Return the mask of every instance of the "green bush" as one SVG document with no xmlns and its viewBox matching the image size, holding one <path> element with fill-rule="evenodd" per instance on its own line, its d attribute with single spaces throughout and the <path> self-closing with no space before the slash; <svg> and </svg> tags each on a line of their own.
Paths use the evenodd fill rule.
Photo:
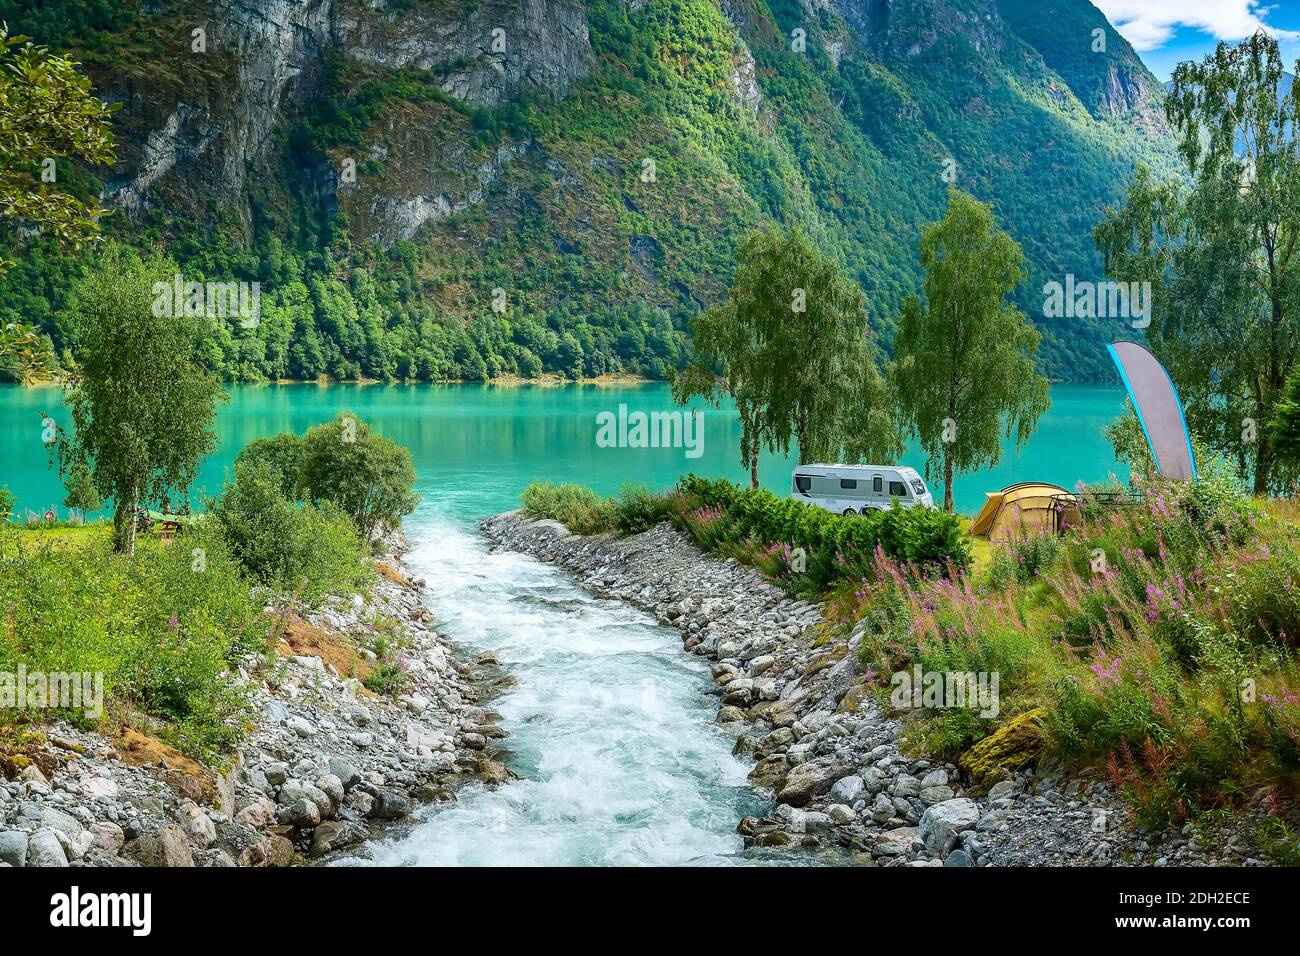
<svg viewBox="0 0 1300 956">
<path fill-rule="evenodd" d="M 840 516 L 790 498 L 780 498 L 765 489 L 743 489 L 731 482 L 702 479 L 690 474 L 680 482 L 683 497 L 704 507 L 721 508 L 725 534 L 762 543 L 786 543 L 805 550 L 809 573 L 821 589 L 839 577 L 870 576 L 877 546 L 889 557 L 919 566 L 967 568 L 971 560 L 970 546 L 956 517 L 937 510 L 920 508 L 870 511 L 858 516 Z"/>
<path fill-rule="evenodd" d="M 614 501 L 615 521 L 618 530 L 625 534 L 632 534 L 644 531 L 666 519 L 669 515 L 672 503 L 671 499 L 667 496 L 653 492 L 643 485 L 627 483 L 620 490 L 619 497 Z"/>
<path fill-rule="evenodd" d="M 268 461 L 256 459 L 236 465 L 236 478 L 210 507 L 211 520 L 230 546 L 230 550 L 252 580 L 280 592 L 292 594 L 311 605 L 328 595 L 353 593 L 369 579 L 370 572 L 364 558 L 367 551 L 350 517 L 327 501 L 318 507 L 309 503 L 297 504 L 285 498 L 281 488 L 281 473 Z"/>
<path fill-rule="evenodd" d="M 284 497 L 294 501 L 298 496 L 300 478 L 305 449 L 305 443 L 303 437 L 288 432 L 251 441 L 242 448 L 235 461 L 235 467 L 256 461 L 265 461 L 273 467 L 280 477 L 280 487 Z"/>
<path fill-rule="evenodd" d="M 351 516 L 363 540 L 369 542 L 375 534 L 398 528 L 402 519 L 413 511 L 420 498 L 413 491 L 416 475 L 409 450 L 373 432 L 369 425 L 349 411 L 338 413 L 334 421 L 310 428 L 303 439 L 297 486 L 301 497 L 318 504 L 329 500 Z"/>
<path fill-rule="evenodd" d="M 525 513 L 532 519 L 547 519 L 559 521 L 576 534 L 597 534 L 617 529 L 617 510 L 613 502 L 603 499 L 592 490 L 582 485 L 567 483 L 558 485 L 545 482 L 533 482 L 523 491 L 522 498 Z"/>
<path fill-rule="evenodd" d="M 12 513 L 16 503 L 16 498 L 7 486 L 0 486 L 0 523 L 6 522 Z"/>
</svg>

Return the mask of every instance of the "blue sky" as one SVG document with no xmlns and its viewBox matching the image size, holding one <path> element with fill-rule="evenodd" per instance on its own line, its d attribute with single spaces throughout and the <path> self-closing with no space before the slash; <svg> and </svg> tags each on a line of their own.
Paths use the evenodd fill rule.
<svg viewBox="0 0 1300 956">
<path fill-rule="evenodd" d="M 1151 70 L 1162 80 L 1167 80 L 1180 60 L 1197 59 L 1212 51 L 1219 40 L 1237 41 L 1263 27 L 1278 37 L 1288 71 L 1292 71 L 1300 54 L 1300 0 L 1280 0 L 1261 2 L 1254 0 L 1093 0 L 1120 33 L 1128 39 Z"/>
</svg>

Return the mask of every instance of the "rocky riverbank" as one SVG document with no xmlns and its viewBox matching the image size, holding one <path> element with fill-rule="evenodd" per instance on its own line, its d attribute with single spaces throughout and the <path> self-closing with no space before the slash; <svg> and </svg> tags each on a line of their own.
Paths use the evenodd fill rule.
<svg viewBox="0 0 1300 956">
<path fill-rule="evenodd" d="M 143 721 L 114 739 L 59 724 L 30 731 L 21 758 L 9 758 L 13 779 L 0 779 L 0 866 L 285 866 L 322 858 L 367 839 L 378 829 L 407 815 L 417 802 L 453 800 L 458 783 L 474 777 L 502 783 L 510 774 L 493 758 L 495 742 L 507 735 L 478 703 L 492 670 L 458 659 L 421 599 L 423 583 L 407 576 L 400 561 L 407 544 L 398 534 L 387 541 L 377 584 L 366 597 L 332 602 L 314 613 L 277 619 L 275 655 L 251 655 L 240 661 L 237 678 L 249 695 L 252 726 L 237 755 L 223 769 L 204 767 L 150 736 Z M 405 685 L 397 698 L 370 692 L 361 680 L 374 668 L 377 638 L 399 646 Z"/>
<path fill-rule="evenodd" d="M 702 553 L 666 523 L 631 537 L 572 535 L 557 521 L 532 521 L 515 511 L 483 521 L 481 528 L 495 548 L 524 552 L 565 569 L 583 586 L 599 595 L 624 599 L 681 631 L 684 651 L 710 659 L 719 706 L 717 720 L 738 730 L 737 752 L 753 758 L 752 783 L 773 793 L 773 810 L 765 818 L 746 817 L 737 824 L 747 846 L 838 847 L 861 864 L 897 866 L 1096 865 L 1253 865 L 1261 861 L 1245 835 L 1247 820 L 1224 824 L 1209 838 L 1192 830 L 1158 836 L 1141 832 L 1109 784 L 1095 775 L 1068 776 L 1048 761 L 1025 767 L 984 791 L 954 764 L 909 756 L 898 748 L 903 715 L 889 713 L 865 690 L 855 651 L 866 629 L 863 623 L 842 636 L 820 627 L 820 608 L 791 598 L 751 568 Z"/>
</svg>

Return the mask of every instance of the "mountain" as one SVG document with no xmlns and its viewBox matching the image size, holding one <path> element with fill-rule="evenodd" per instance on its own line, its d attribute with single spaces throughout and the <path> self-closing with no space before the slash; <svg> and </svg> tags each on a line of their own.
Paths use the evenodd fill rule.
<svg viewBox="0 0 1300 956">
<path fill-rule="evenodd" d="M 1112 374 L 1101 345 L 1124 327 L 1096 320 L 1042 318 L 1044 281 L 1102 277 L 1090 232 L 1106 205 L 1119 201 L 1136 162 L 1174 168 L 1155 78 L 1088 0 L 151 0 L 0 0 L 0 16 L 15 30 L 80 58 L 101 96 L 115 102 L 120 157 L 112 170 L 68 169 L 66 181 L 116 210 L 105 228 L 133 242 L 166 244 L 189 278 L 261 282 L 261 321 L 257 329 L 224 328 L 213 352 L 232 378 L 479 378 L 550 371 L 589 376 L 624 370 L 658 377 L 682 360 L 689 317 L 725 294 L 737 240 L 771 219 L 801 226 L 845 263 L 869 295 L 873 324 L 887 343 L 903 297 L 920 289 L 916 245 L 922 226 L 942 216 L 949 181 L 994 204 L 1000 224 L 1024 246 L 1029 274 L 1019 299 L 1044 332 L 1041 366 L 1058 379 L 1093 380 Z M 34 320 L 64 344 L 56 316 L 80 263 L 37 243 L 0 286 L 0 320 Z"/>
</svg>

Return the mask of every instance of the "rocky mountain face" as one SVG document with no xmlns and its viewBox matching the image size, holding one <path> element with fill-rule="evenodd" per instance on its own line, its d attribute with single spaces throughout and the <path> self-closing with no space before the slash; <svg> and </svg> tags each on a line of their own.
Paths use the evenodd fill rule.
<svg viewBox="0 0 1300 956">
<path fill-rule="evenodd" d="M 1040 316 L 1042 281 L 1073 274 L 1101 278 L 1089 231 L 1106 205 L 1117 201 L 1136 162 L 1172 163 L 1154 79 L 1088 0 L 197 0 L 150 0 L 101 15 L 66 1 L 0 0 L 0 13 L 25 32 L 80 56 L 102 96 L 118 103 L 119 163 L 98 177 L 120 233 L 163 238 L 178 257 L 223 264 L 278 296 L 279 285 L 238 252 L 276 246 L 292 252 L 301 282 L 321 268 L 348 284 L 359 270 L 376 277 L 375 308 L 385 317 L 350 344 L 326 322 L 322 296 L 311 297 L 324 365 L 292 357 L 312 353 L 304 318 L 295 319 L 278 365 L 254 348 L 246 376 L 372 373 L 380 377 L 437 374 L 401 357 L 428 318 L 448 328 L 487 320 L 482 337 L 516 334 L 507 321 L 524 313 L 562 337 L 570 318 L 637 305 L 662 312 L 680 333 L 693 313 L 724 295 L 738 238 L 771 219 L 801 226 L 846 262 L 871 298 L 873 323 L 886 341 L 903 297 L 920 289 L 916 242 L 923 225 L 940 217 L 950 185 L 994 203 L 1000 222 L 1025 248 L 1029 273 L 1020 302 L 1044 330 L 1043 368 L 1060 378 L 1087 379 L 1110 374 L 1099 344 L 1115 331 L 1101 323 L 1062 325 Z M 588 373 L 635 367 L 609 333 L 601 344 L 576 333 Z M 366 357 L 399 328 L 405 337 L 395 360 L 368 371 Z M 526 356 L 487 362 L 488 375 L 533 367 Z M 505 289 L 510 315 L 494 310 L 492 294 Z M 515 346 L 552 360 L 516 335 Z"/>
<path fill-rule="evenodd" d="M 249 175 L 275 175 L 275 135 L 324 92 L 326 59 L 335 56 L 382 70 L 416 69 L 436 75 L 440 89 L 458 101 L 477 107 L 492 107 L 535 89 L 561 99 L 591 69 L 593 57 L 585 17 L 577 0 L 530 0 L 473 4 L 359 5 L 318 0 L 216 0 L 200 16 L 180 15 L 207 33 L 203 53 L 191 46 L 191 56 L 212 56 L 222 61 L 224 82 L 197 96 L 182 87 L 171 97 L 152 97 L 144 90 L 123 98 L 129 116 L 157 124 L 138 145 L 130 142 L 104 197 L 133 214 L 168 201 L 150 194 L 160 179 L 171 178 L 183 198 L 185 191 L 240 206 Z M 372 238 L 409 238 L 423 222 L 452 214 L 472 199 L 475 189 L 440 181 L 435 167 L 425 181 L 429 188 L 417 196 L 385 196 L 374 211 L 393 225 Z M 340 173 L 332 184 L 323 169 L 322 190 L 345 186 Z M 494 163 L 476 170 L 486 181 L 494 177 Z M 425 146 L 416 134 L 407 141 L 413 153 Z M 429 165 L 445 169 L 459 164 L 450 161 Z"/>
</svg>

